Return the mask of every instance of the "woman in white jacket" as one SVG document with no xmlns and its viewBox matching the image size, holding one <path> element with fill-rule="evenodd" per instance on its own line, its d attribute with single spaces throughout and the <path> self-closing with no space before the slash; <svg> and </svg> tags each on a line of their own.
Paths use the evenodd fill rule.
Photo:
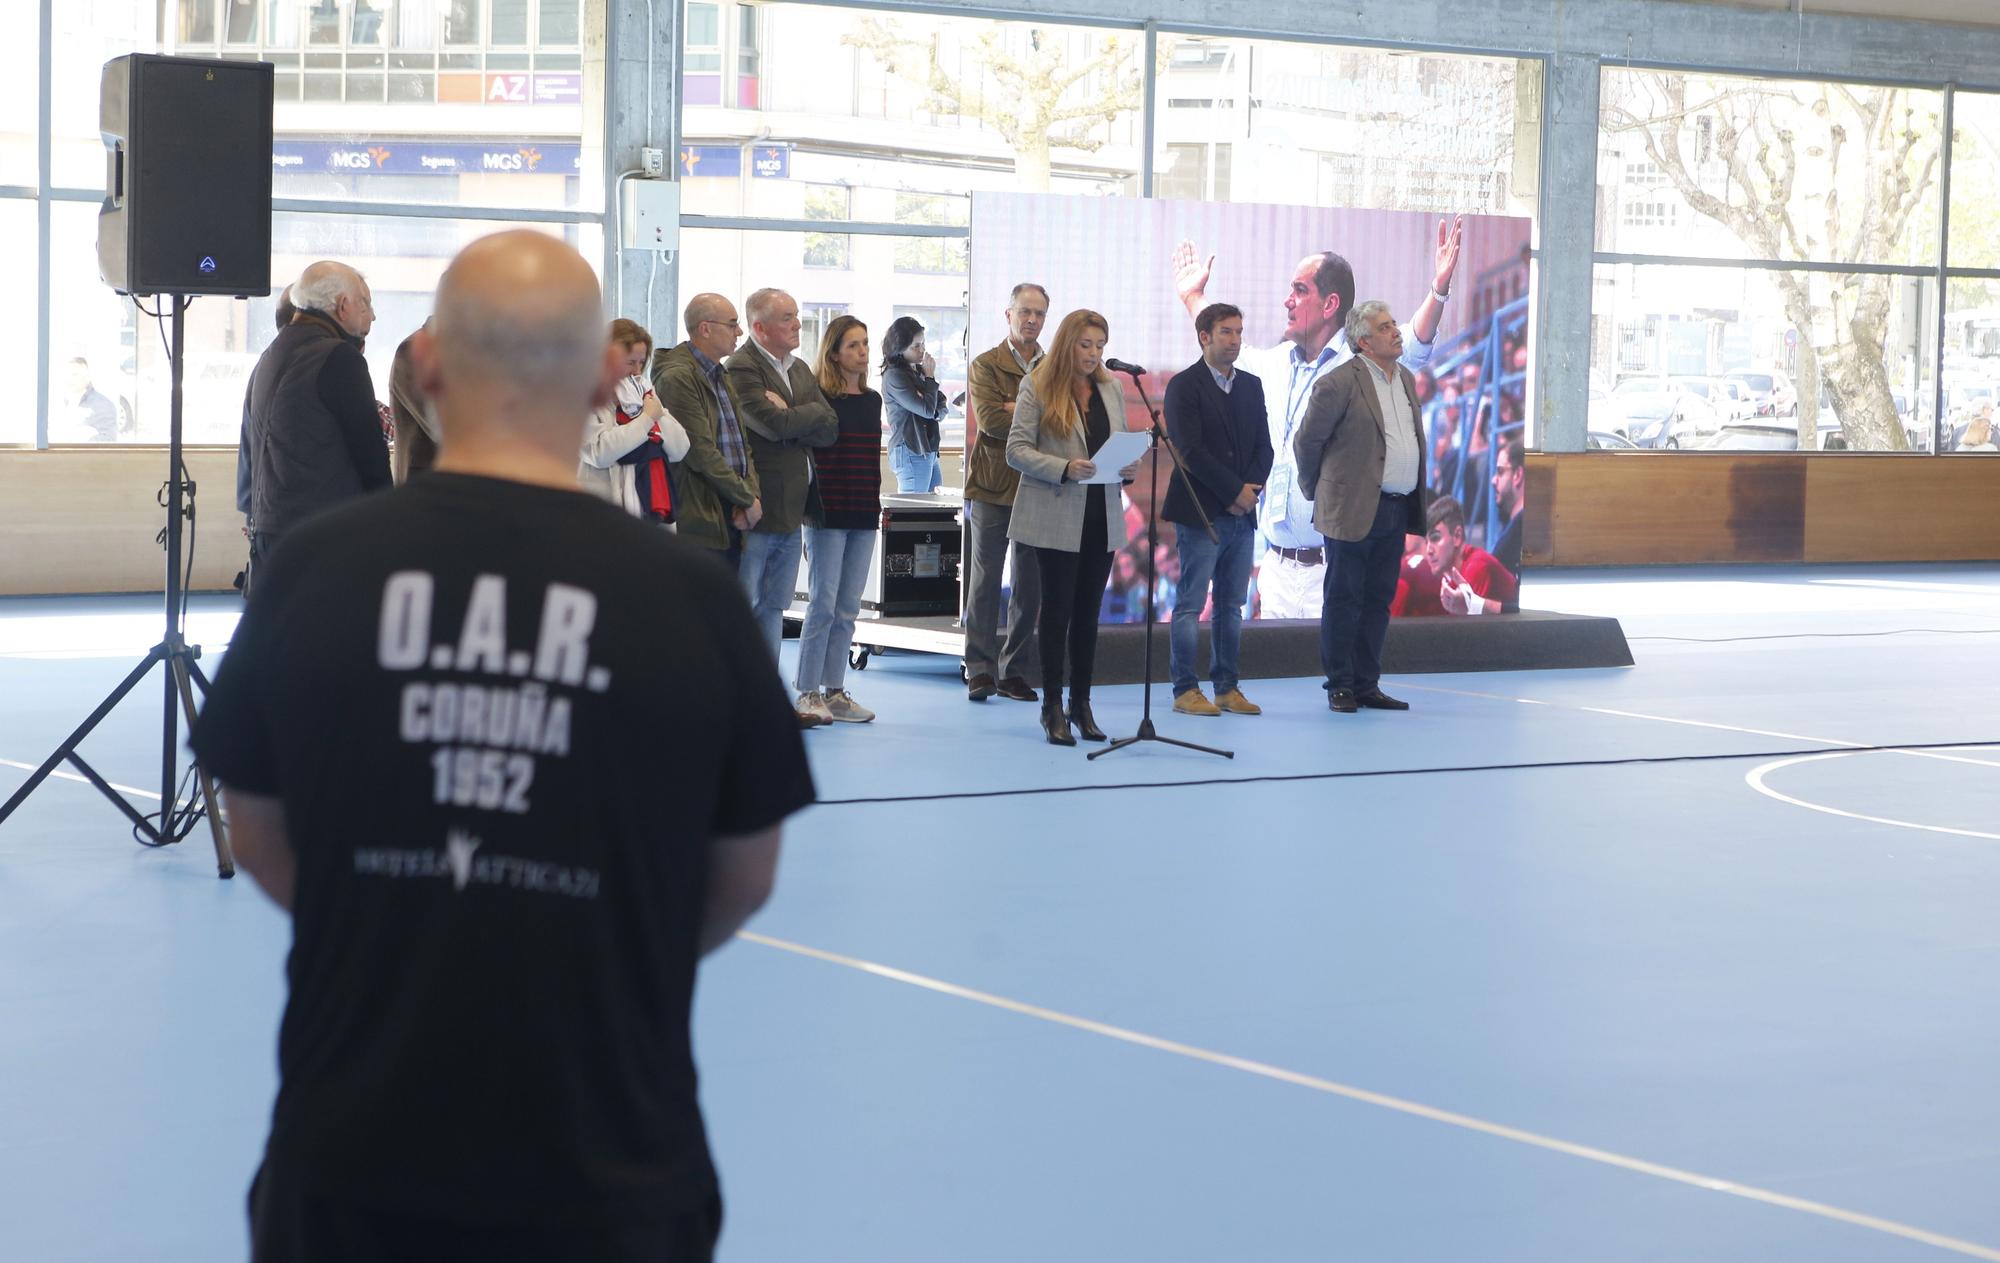
<svg viewBox="0 0 2000 1263">
<path fill-rule="evenodd" d="M 586 425 L 578 473 L 579 486 L 635 514 L 671 524 L 673 518 L 673 491 L 669 466 L 685 457 L 691 443 L 683 427 L 664 410 L 645 375 L 652 348 L 651 335 L 634 321 L 622 318 L 612 321 L 609 336 L 624 356 L 625 376 L 619 381 L 613 405 L 593 413 Z"/>
</svg>

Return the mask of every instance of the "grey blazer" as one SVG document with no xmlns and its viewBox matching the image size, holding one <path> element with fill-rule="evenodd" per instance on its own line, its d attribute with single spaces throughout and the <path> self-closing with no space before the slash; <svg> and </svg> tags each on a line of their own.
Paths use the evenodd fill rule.
<svg viewBox="0 0 2000 1263">
<path fill-rule="evenodd" d="M 1008 538 L 1023 545 L 1075 552 L 1080 548 L 1086 507 L 1086 493 L 1097 494 L 1098 486 L 1063 481 L 1070 459 L 1089 459 L 1090 455 L 1081 425 L 1065 436 L 1044 432 L 1041 423 L 1043 409 L 1030 378 L 1022 380 L 1006 447 L 1007 464 L 1021 474 L 1008 529 Z M 1117 484 L 1107 488 L 1107 543 L 1113 552 L 1127 542 L 1122 499 Z M 1106 374 L 1097 384 L 1114 430 L 1124 427 L 1125 405 L 1120 385 Z"/>
<path fill-rule="evenodd" d="M 1385 423 L 1369 365 L 1358 355 L 1322 377 L 1313 389 L 1305 416 L 1294 438 L 1294 453 L 1302 492 L 1314 504 L 1313 525 L 1326 539 L 1352 543 L 1366 538 L 1378 512 L 1386 455 Z M 1418 461 L 1416 488 L 1406 499 L 1406 534 L 1424 534 L 1426 509 L 1425 446 L 1413 378 L 1408 369 L 1397 364 L 1398 383 L 1410 403 Z"/>
</svg>

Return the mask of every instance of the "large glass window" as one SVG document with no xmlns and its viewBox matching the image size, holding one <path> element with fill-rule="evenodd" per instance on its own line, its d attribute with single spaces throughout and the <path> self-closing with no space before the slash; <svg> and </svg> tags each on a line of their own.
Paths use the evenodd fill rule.
<svg viewBox="0 0 2000 1263">
<path fill-rule="evenodd" d="M 168 427 L 169 368 L 161 332 L 152 318 L 96 280 L 96 206 L 61 202 L 52 208 L 50 343 L 51 394 L 50 443 L 166 441 Z M 431 312 L 437 280 L 453 255 L 468 242 L 506 226 L 488 221 L 377 216 L 280 213 L 273 221 L 273 282 L 280 291 L 313 261 L 330 258 L 353 264 L 369 279 L 376 319 L 365 350 L 379 394 L 385 395 L 394 348 Z M 242 300 L 198 298 L 187 311 L 183 398 L 184 436 L 187 443 L 235 443 L 249 374 L 275 332 L 276 296 Z M 69 393 L 83 380 L 109 403 L 118 424 L 108 433 L 86 410 L 69 404 Z M 601 230 L 594 225 L 527 225 L 566 239 L 591 259 L 599 258 Z"/>
<path fill-rule="evenodd" d="M 1620 435 L 1646 447 L 1927 451 L 1936 446 L 1939 196 L 1943 144 L 1942 91 L 1806 80 L 1766 79 L 1615 67 L 1603 71 L 1589 430 Z M 1744 259 L 1741 267 L 1700 267 L 1695 260 Z"/>
<path fill-rule="evenodd" d="M 1654 450 L 1929 450 L 1933 442 L 1935 281 L 1919 276 L 1599 263 L 1595 271 L 1589 432 L 1607 448 L 1606 435 Z"/>
<path fill-rule="evenodd" d="M 1937 201 L 1943 101 L 1941 91 L 1802 80 L 1762 79 L 1607 67 L 1602 78 L 1598 249 L 1606 252 L 1839 263 L 1934 265 L 1938 256 Z"/>
<path fill-rule="evenodd" d="M 26 12 L 9 15 L 20 24 L 10 28 L 7 39 L 0 42 L 0 184 L 34 185 L 38 182 L 37 129 L 39 86 L 39 8 L 28 6 Z"/>
<path fill-rule="evenodd" d="M 478 208 L 567 210 L 597 200 L 596 186 L 583 187 L 581 0 L 94 0 L 57 6 L 48 41 L 57 72 L 48 127 L 53 151 L 49 182 L 61 189 L 98 189 L 105 169 L 97 114 L 102 62 L 129 51 L 265 59 L 276 65 L 276 136 L 272 156 L 276 195 L 346 204 L 356 213 L 276 214 L 273 224 L 272 280 L 281 289 L 309 262 L 328 257 L 352 263 L 370 278 L 378 320 L 366 351 L 379 387 L 385 387 L 392 351 L 429 311 L 438 274 L 463 243 L 511 224 L 479 216 Z M 71 194 L 51 197 L 46 304 L 49 440 L 54 443 L 159 442 L 166 438 L 169 391 L 166 348 L 155 322 L 97 280 L 97 203 Z M 188 311 L 184 435 L 193 443 L 234 443 L 248 374 L 274 332 L 275 299 L 199 299 Z M 39 313 L 30 306 L 1 331 L 7 391 L 27 389 L 31 406 L 6 409 L 0 442 L 32 441 Z M 0 265 L 31 276 L 37 265 L 33 198 L 0 203 Z M 33 115 L 35 47 L 0 51 L 0 68 L 22 55 L 26 72 L 0 78 L 0 104 L 25 85 L 26 110 L 6 110 L 1 129 Z M 370 202 L 423 202 L 472 208 L 465 218 L 442 219 L 366 214 Z M 566 238 L 593 260 L 602 255 L 601 228 L 595 224 L 529 224 Z M 9 182 L 17 148 L 32 154 L 36 135 L 26 128 L 21 145 L 0 129 L 0 186 Z"/>
<path fill-rule="evenodd" d="M 595 207 L 602 199 L 595 182 L 583 181 L 583 74 L 577 48 L 583 0 L 412 0 L 98 0 L 91 4 L 62 4 L 55 8 L 52 182 L 60 187 L 97 188 L 103 179 L 98 90 L 103 61 L 126 52 L 171 51 L 181 55 L 261 58 L 275 65 L 274 191 L 277 197 L 531 208 Z M 6 161 L 5 133 L 0 131 L 0 164 Z"/>
<path fill-rule="evenodd" d="M 18 301 L 0 305 L 0 445 L 34 444 L 36 434 L 37 375 L 35 371 L 37 310 L 32 302 Z M 0 198 L 0 265 L 10 277 L 27 278 L 36 275 L 38 251 L 35 201 L 27 199 Z M 52 382 L 51 401 L 52 411 L 58 399 Z"/>
<path fill-rule="evenodd" d="M 1143 101 L 1139 33 L 799 4 L 689 3 L 685 54 L 684 207 L 691 214 L 799 215 L 797 195 L 772 186 L 793 181 L 852 184 L 856 217 L 894 222 L 894 200 L 903 192 L 964 197 L 975 189 L 1129 194 L 1138 192 Z"/>
<path fill-rule="evenodd" d="M 1953 276 L 1948 283 L 1943 366 L 1946 394 L 1946 422 L 1939 437 L 1944 451 L 1987 452 L 2000 445 L 2000 409 L 2000 278 L 1989 276 Z M 1958 93 L 1954 101 L 1949 258 L 1954 269 L 2000 270 L 2000 95 Z"/>
<path fill-rule="evenodd" d="M 1539 187 L 1540 62 L 1163 33 L 1155 102 L 1155 195 L 1186 199 L 1533 216 Z"/>
<path fill-rule="evenodd" d="M 820 334 L 834 315 L 849 311 L 867 324 L 874 347 L 897 316 L 914 315 L 925 325 L 927 348 L 938 361 L 938 378 L 950 399 L 963 394 L 969 358 L 966 352 L 967 292 L 964 271 L 910 272 L 898 267 L 909 251 L 934 249 L 940 239 L 856 233 L 850 237 L 846 266 L 822 267 L 809 261 L 809 244 L 819 233 L 696 228 L 684 230 L 680 256 L 682 300 L 705 290 L 724 294 L 741 307 L 744 296 L 765 285 L 784 289 L 799 303 L 804 323 L 800 354 L 809 358 L 817 352 Z M 945 446 L 963 444 L 962 404 L 942 426 Z M 668 320 L 661 317 L 653 331 L 665 342 Z M 963 248 L 964 240 L 945 240 L 945 244 Z M 878 380 L 877 368 L 870 367 L 870 381 Z M 671 322 L 678 329 L 678 311 Z"/>
</svg>

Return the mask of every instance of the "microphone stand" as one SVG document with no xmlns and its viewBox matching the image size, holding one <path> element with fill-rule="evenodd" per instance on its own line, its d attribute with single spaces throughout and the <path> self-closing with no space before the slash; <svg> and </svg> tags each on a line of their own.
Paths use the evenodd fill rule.
<svg viewBox="0 0 2000 1263">
<path fill-rule="evenodd" d="M 1087 754 L 1090 761 L 1141 742 L 1154 742 L 1231 759 L 1234 752 L 1158 735 L 1151 717 L 1151 692 L 1153 685 L 1153 645 L 1156 626 L 1156 585 L 1157 524 L 1159 513 L 1159 451 L 1165 450 L 1211 541 L 1220 542 L 1212 524 L 1196 495 L 1179 452 L 1164 429 L 1160 411 L 1147 394 L 1138 371 L 1127 369 L 1149 413 L 1153 451 L 1150 466 L 1150 496 L 1147 519 L 1144 685 L 1141 722 L 1134 736 L 1115 739 L 1104 748 Z"/>
</svg>

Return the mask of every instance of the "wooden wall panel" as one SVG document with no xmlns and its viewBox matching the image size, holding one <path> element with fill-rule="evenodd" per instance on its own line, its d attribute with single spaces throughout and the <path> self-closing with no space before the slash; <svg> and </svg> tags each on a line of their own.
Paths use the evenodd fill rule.
<svg viewBox="0 0 2000 1263">
<path fill-rule="evenodd" d="M 1529 455 L 1524 564 L 1529 567 L 1744 563 L 1879 562 L 2000 559 L 2000 457 L 1867 454 L 1591 452 Z"/>
<path fill-rule="evenodd" d="M 164 551 L 154 539 L 167 520 L 156 498 L 168 472 L 164 448 L 0 450 L 0 595 L 163 591 Z M 247 555 L 242 516 L 235 508 L 235 450 L 190 448 L 184 456 L 196 489 L 194 590 L 227 590 Z"/>
<path fill-rule="evenodd" d="M 166 475 L 164 449 L 91 447 L 47 450 L 0 449 L 0 595 L 162 591 L 164 580 L 163 551 L 154 540 L 166 517 L 154 498 Z M 227 591 L 248 553 L 234 501 L 235 450 L 198 447 L 187 451 L 186 460 L 198 487 L 195 591 Z M 944 454 L 942 476 L 947 487 L 963 482 L 958 454 Z M 893 490 L 896 482 L 884 455 L 884 489 Z"/>
<path fill-rule="evenodd" d="M 1804 461 L 1784 454 L 1744 462 L 1692 454 L 1623 452 L 1529 457 L 1528 505 L 1545 523 L 1524 528 L 1524 564 L 1528 566 L 1662 564 L 1795 561 L 1799 558 L 1805 491 Z"/>
<path fill-rule="evenodd" d="M 1990 560 L 2000 556 L 2000 454 L 1967 454 L 1937 458 L 1855 454 L 1812 461 L 1807 482 L 1805 560 L 1811 562 L 1860 562 L 1914 559 L 1946 561 Z"/>
</svg>

